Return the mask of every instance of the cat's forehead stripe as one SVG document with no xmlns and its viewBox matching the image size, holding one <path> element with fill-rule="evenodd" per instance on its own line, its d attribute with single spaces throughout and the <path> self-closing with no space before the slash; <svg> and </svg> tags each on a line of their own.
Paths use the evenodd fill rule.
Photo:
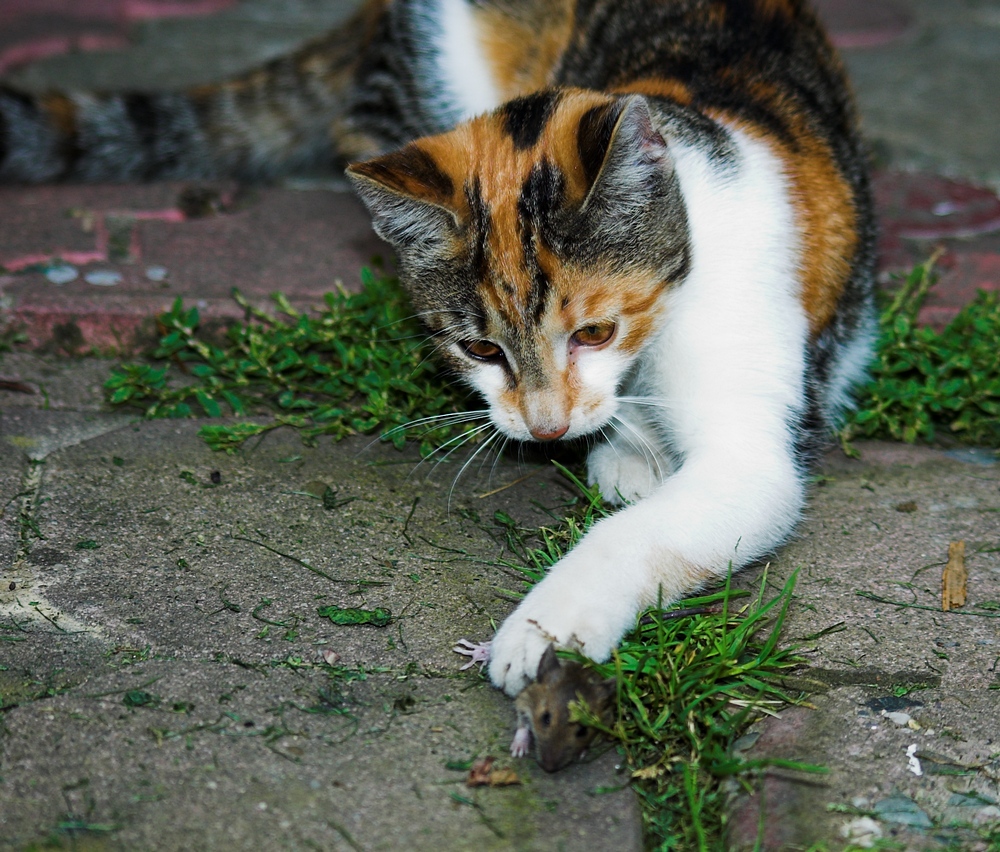
<svg viewBox="0 0 1000 852">
<path fill-rule="evenodd" d="M 515 99 L 505 104 L 500 111 L 504 129 L 510 136 L 516 150 L 526 150 L 534 147 L 538 142 L 561 97 L 559 90 L 546 90 Z"/>
</svg>

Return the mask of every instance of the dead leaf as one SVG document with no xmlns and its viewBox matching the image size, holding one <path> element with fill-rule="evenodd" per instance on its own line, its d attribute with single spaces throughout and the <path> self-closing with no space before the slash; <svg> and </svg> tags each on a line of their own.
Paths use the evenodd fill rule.
<svg viewBox="0 0 1000 852">
<path fill-rule="evenodd" d="M 965 545 L 964 541 L 952 541 L 949 546 L 949 558 L 942 576 L 942 607 L 944 611 L 963 606 L 966 601 L 967 572 L 964 561 Z"/>
<path fill-rule="evenodd" d="M 475 761 L 470 769 L 466 782 L 468 787 L 479 787 L 483 786 L 496 787 L 516 785 L 522 783 L 514 770 L 507 768 L 494 768 L 495 757 L 487 756 Z"/>
<path fill-rule="evenodd" d="M 663 766 L 659 764 L 645 767 L 632 772 L 631 777 L 638 780 L 651 780 L 656 778 L 663 774 L 664 770 Z"/>
</svg>

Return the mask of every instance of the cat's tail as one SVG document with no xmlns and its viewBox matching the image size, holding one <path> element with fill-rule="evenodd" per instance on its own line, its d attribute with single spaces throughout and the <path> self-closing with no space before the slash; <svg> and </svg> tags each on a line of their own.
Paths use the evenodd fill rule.
<svg viewBox="0 0 1000 852">
<path fill-rule="evenodd" d="M 338 29 L 289 56 L 278 58 L 251 72 L 225 82 L 168 93 L 121 92 L 28 94 L 0 84 L 0 183 L 35 183 L 59 181 L 122 181 L 232 177 L 258 179 L 333 162 L 340 156 L 355 156 L 349 137 L 340 131 L 345 105 L 366 46 L 377 38 L 385 3 L 374 0 Z"/>
</svg>

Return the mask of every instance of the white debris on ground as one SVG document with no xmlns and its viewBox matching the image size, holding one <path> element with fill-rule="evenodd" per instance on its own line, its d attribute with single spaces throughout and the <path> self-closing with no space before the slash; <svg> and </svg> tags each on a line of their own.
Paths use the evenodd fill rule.
<svg viewBox="0 0 1000 852">
<path fill-rule="evenodd" d="M 79 275 L 78 269 L 68 264 L 60 264 L 49 267 L 44 273 L 47 280 L 54 284 L 61 285 L 69 283 L 77 279 Z"/>
<path fill-rule="evenodd" d="M 881 715 L 901 727 L 907 727 L 913 730 L 921 730 L 921 725 L 907 713 L 900 711 L 893 712 L 882 710 Z"/>
<path fill-rule="evenodd" d="M 122 281 L 122 274 L 109 270 L 97 270 L 88 273 L 84 276 L 84 280 L 91 285 L 100 286 L 114 286 L 118 284 Z"/>
<path fill-rule="evenodd" d="M 917 776 L 923 776 L 923 771 L 919 760 L 916 756 L 917 744 L 911 744 L 907 749 L 906 753 L 909 763 L 908 768 L 910 772 Z"/>
<path fill-rule="evenodd" d="M 882 829 L 877 821 L 869 817 L 860 817 L 845 824 L 841 829 L 841 836 L 852 846 L 863 848 L 873 848 L 878 840 L 882 838 Z"/>
</svg>

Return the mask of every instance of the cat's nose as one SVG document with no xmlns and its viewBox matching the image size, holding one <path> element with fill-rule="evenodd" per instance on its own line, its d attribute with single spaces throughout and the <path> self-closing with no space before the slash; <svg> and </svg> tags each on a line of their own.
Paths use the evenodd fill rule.
<svg viewBox="0 0 1000 852">
<path fill-rule="evenodd" d="M 566 434 L 569 428 L 568 423 L 563 425 L 553 426 L 548 425 L 531 427 L 529 431 L 534 439 L 541 441 L 554 441 Z"/>
</svg>

